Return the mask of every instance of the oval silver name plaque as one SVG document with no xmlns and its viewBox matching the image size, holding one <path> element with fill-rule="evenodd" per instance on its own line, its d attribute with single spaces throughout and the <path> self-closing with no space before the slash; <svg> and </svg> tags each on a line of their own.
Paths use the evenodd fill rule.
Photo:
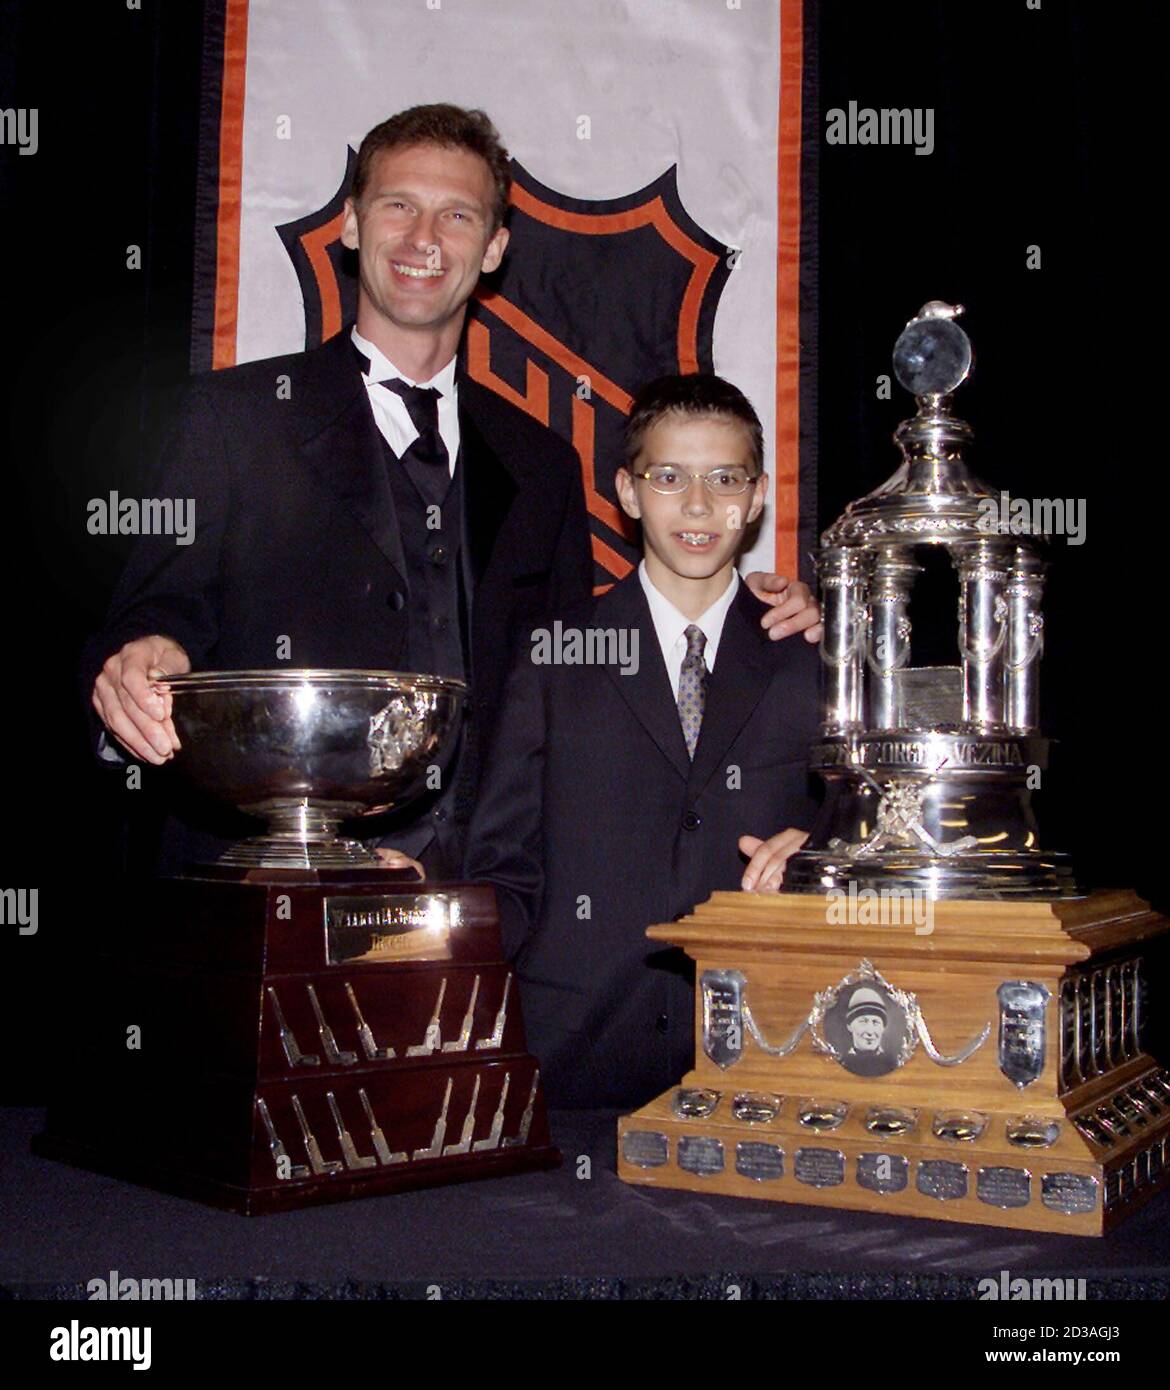
<svg viewBox="0 0 1170 1390">
<path fill-rule="evenodd" d="M 978 1199 L 984 1203 L 1004 1210 L 1027 1206 L 1031 1199 L 1031 1175 L 1028 1170 L 1006 1166 L 989 1166 L 978 1169 L 976 1189 Z"/>
<path fill-rule="evenodd" d="M 770 1093 L 755 1093 L 743 1092 L 735 1095 L 732 1101 L 732 1114 L 737 1121 L 752 1124 L 769 1123 L 779 1116 L 783 1103 L 783 1096 Z"/>
<path fill-rule="evenodd" d="M 669 1143 L 666 1135 L 662 1132 L 629 1130 L 625 1132 L 622 1138 L 622 1155 L 625 1161 L 635 1166 L 646 1168 L 665 1165 L 669 1158 Z"/>
<path fill-rule="evenodd" d="M 780 1179 L 783 1175 L 783 1149 L 778 1145 L 757 1141 L 737 1141 L 735 1170 L 739 1175 L 759 1182 Z"/>
<path fill-rule="evenodd" d="M 848 1113 L 848 1105 L 842 1102 L 809 1100 L 801 1103 L 798 1113 L 798 1120 L 802 1126 L 819 1131 L 829 1131 L 838 1128 L 844 1121 Z"/>
<path fill-rule="evenodd" d="M 931 1128 L 935 1137 L 954 1142 L 971 1142 L 980 1138 L 986 1129 L 988 1122 L 988 1116 L 980 1112 L 950 1111 L 936 1113 L 933 1118 Z"/>
<path fill-rule="evenodd" d="M 720 1173 L 724 1170 L 724 1149 L 721 1140 L 705 1136 L 681 1136 L 677 1143 L 677 1163 L 679 1168 L 696 1175 L 708 1176 Z"/>
<path fill-rule="evenodd" d="M 678 1116 L 684 1118 L 704 1118 L 712 1114 L 718 1106 L 721 1096 L 719 1091 L 702 1088 L 682 1088 L 675 1092 L 671 1103 L 673 1112 Z"/>
<path fill-rule="evenodd" d="M 1017 1117 L 1007 1122 L 1005 1130 L 1007 1140 L 1014 1145 L 1027 1148 L 1037 1148 L 1050 1146 L 1059 1137 L 1061 1125 L 1058 1121 L 1042 1117 L 1025 1115 Z"/>
<path fill-rule="evenodd" d="M 916 1110 L 905 1110 L 892 1107 L 873 1107 L 867 1113 L 864 1123 L 866 1130 L 873 1134 L 892 1135 L 906 1134 L 916 1128 L 918 1115 Z"/>
<path fill-rule="evenodd" d="M 900 1192 L 906 1188 L 908 1181 L 908 1161 L 904 1155 L 883 1153 L 863 1153 L 857 1157 L 857 1184 L 868 1190 L 883 1194 Z"/>
<path fill-rule="evenodd" d="M 1045 1207 L 1063 1214 L 1079 1214 L 1093 1211 L 1097 1206 L 1098 1181 L 1094 1176 L 1071 1173 L 1049 1173 L 1043 1175 L 1041 1181 L 1041 1199 Z"/>
<path fill-rule="evenodd" d="M 943 1201 L 967 1197 L 969 1170 L 965 1164 L 947 1160 L 925 1159 L 919 1162 L 916 1183 L 917 1190 L 924 1195 Z"/>
<path fill-rule="evenodd" d="M 798 1181 L 819 1188 L 841 1185 L 845 1178 L 845 1154 L 839 1150 L 811 1147 L 803 1147 L 796 1150 L 794 1161 L 794 1175 Z"/>
</svg>

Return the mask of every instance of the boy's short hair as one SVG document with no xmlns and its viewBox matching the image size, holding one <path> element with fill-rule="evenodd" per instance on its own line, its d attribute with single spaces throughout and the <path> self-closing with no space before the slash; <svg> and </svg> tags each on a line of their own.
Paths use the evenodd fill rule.
<svg viewBox="0 0 1170 1390">
<path fill-rule="evenodd" d="M 756 473 L 763 472 L 763 430 L 758 415 L 744 394 L 733 384 L 712 373 L 693 373 L 662 376 L 644 385 L 636 394 L 625 426 L 623 466 L 630 469 L 641 451 L 647 431 L 666 416 L 673 414 L 688 416 L 712 415 L 743 424 L 749 433 L 752 460 Z"/>
<path fill-rule="evenodd" d="M 482 158 L 489 167 L 495 187 L 493 211 L 493 232 L 503 224 L 508 206 L 512 179 L 509 154 L 500 141 L 499 133 L 486 113 L 478 109 L 465 109 L 446 102 L 412 107 L 398 113 L 371 129 L 364 137 L 359 148 L 351 188 L 351 197 L 358 202 L 367 186 L 375 159 L 384 151 L 419 144 L 431 144 L 466 150 Z"/>
</svg>

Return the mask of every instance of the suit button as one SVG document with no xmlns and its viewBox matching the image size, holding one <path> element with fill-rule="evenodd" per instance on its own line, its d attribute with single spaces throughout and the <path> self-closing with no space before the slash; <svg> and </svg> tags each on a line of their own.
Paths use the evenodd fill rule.
<svg viewBox="0 0 1170 1390">
<path fill-rule="evenodd" d="M 447 812 L 444 808 L 436 808 L 433 814 L 435 821 L 439 823 L 445 823 L 447 819 Z"/>
<path fill-rule="evenodd" d="M 702 821 L 700 816 L 693 811 L 687 811 L 682 818 L 682 827 L 688 831 L 693 831 L 700 827 Z"/>
<path fill-rule="evenodd" d="M 668 1028 L 668 1016 L 664 1013 L 658 1016 L 655 1022 L 655 1027 L 659 1033 L 666 1033 Z"/>
<path fill-rule="evenodd" d="M 447 546 L 440 544 L 433 547 L 429 552 L 429 558 L 434 565 L 438 566 L 443 566 L 446 562 L 449 556 L 449 551 Z"/>
<path fill-rule="evenodd" d="M 395 611 L 399 611 L 405 606 L 405 597 L 403 593 L 397 589 L 388 594 L 387 603 L 390 608 Z"/>
</svg>

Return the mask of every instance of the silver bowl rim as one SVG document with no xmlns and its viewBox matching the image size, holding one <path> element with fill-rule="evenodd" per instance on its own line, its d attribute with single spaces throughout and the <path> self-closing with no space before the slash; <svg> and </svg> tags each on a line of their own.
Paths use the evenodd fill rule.
<svg viewBox="0 0 1170 1390">
<path fill-rule="evenodd" d="M 469 688 L 467 682 L 457 678 L 418 673 L 351 669 L 294 668 L 278 670 L 202 671 L 164 677 L 152 682 L 152 686 L 175 693 L 246 689 L 269 690 L 336 686 L 403 691 L 416 690 L 466 694 Z"/>
</svg>

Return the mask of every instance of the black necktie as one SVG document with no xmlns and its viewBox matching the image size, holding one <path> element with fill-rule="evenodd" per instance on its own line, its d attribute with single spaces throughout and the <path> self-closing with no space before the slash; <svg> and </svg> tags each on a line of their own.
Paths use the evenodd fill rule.
<svg viewBox="0 0 1170 1390">
<path fill-rule="evenodd" d="M 441 393 L 433 387 L 411 386 L 399 377 L 379 384 L 394 392 L 402 398 L 418 435 L 406 452 L 417 461 L 442 470 L 444 486 L 448 480 L 450 464 L 449 454 L 440 434 L 438 418 L 438 403 Z"/>
</svg>

